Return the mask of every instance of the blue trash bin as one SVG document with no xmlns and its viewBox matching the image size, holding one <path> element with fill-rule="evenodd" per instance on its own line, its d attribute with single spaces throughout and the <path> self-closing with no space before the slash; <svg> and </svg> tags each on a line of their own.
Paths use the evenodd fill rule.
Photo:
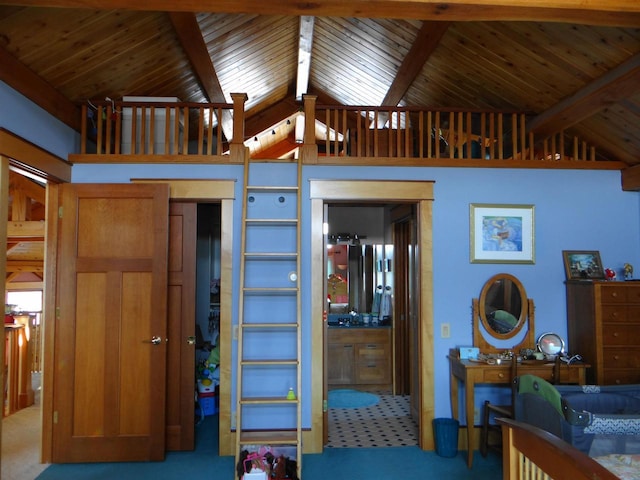
<svg viewBox="0 0 640 480">
<path fill-rule="evenodd" d="M 434 433 L 436 448 L 436 452 L 439 456 L 446 457 L 456 457 L 458 450 L 458 438 L 459 424 L 458 420 L 447 418 L 437 418 L 433 420 Z"/>
</svg>

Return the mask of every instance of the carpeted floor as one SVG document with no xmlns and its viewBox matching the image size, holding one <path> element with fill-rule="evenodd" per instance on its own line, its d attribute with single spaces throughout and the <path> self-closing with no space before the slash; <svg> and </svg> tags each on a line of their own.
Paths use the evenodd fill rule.
<svg viewBox="0 0 640 480">
<path fill-rule="evenodd" d="M 410 396 L 396 396 L 388 394 L 378 394 L 379 402 L 371 406 L 359 408 L 331 408 L 331 404 L 328 412 L 329 422 L 328 448 L 352 448 L 414 446 L 418 446 L 418 425 L 410 416 Z"/>
</svg>

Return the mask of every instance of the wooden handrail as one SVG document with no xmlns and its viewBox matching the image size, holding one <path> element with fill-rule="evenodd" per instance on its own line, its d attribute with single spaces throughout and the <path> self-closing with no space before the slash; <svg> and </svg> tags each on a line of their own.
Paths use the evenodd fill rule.
<svg viewBox="0 0 640 480">
<path fill-rule="evenodd" d="M 533 115 L 526 112 L 499 110 L 486 111 L 455 108 L 442 108 L 318 105 L 315 96 L 305 95 L 304 100 L 305 131 L 301 154 L 304 163 L 340 165 L 375 165 L 414 166 L 418 165 L 468 167 L 623 169 L 625 165 L 599 154 L 594 146 L 563 131 L 550 135 L 537 135 L 527 129 Z M 247 99 L 246 94 L 233 94 L 233 104 L 181 102 L 123 101 L 96 101 L 82 104 L 81 154 L 69 156 L 77 162 L 106 161 L 125 163 L 130 162 L 230 163 L 241 161 L 244 154 L 244 105 Z M 317 138 L 316 120 L 326 127 L 321 138 Z M 231 115 L 233 119 L 233 131 L 229 132 Z M 234 138 L 226 138 L 225 131 Z"/>
</svg>

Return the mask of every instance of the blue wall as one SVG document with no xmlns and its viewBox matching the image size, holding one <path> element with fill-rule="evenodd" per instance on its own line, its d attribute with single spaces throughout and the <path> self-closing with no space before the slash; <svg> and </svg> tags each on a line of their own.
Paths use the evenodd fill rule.
<svg viewBox="0 0 640 480">
<path fill-rule="evenodd" d="M 617 269 L 619 276 L 624 263 L 628 262 L 640 269 L 640 205 L 638 193 L 621 191 L 620 172 L 581 170 L 529 170 L 445 168 L 337 167 L 309 166 L 303 169 L 303 198 L 309 198 L 308 179 L 363 179 L 434 180 L 435 199 L 433 211 L 434 357 L 436 416 L 450 416 L 448 367 L 446 356 L 450 348 L 472 344 L 471 300 L 479 295 L 482 285 L 493 274 L 507 272 L 519 277 L 536 306 L 536 335 L 552 330 L 566 338 L 567 329 L 562 250 L 599 250 L 605 266 Z M 488 264 L 471 264 L 469 260 L 469 207 L 470 203 L 513 204 L 533 204 L 535 208 L 535 265 Z M 172 165 L 78 165 L 73 168 L 73 182 L 128 182 L 130 178 L 185 178 L 236 179 L 236 199 L 242 199 L 242 166 Z M 62 156 L 74 145 L 73 135 L 63 126 L 0 82 L 0 125 L 37 144 L 36 131 L 40 142 L 48 141 L 49 149 Z M 309 258 L 303 252 L 303 311 L 309 311 Z M 303 206 L 303 245 L 309 245 L 310 204 L 307 200 Z M 237 201 L 234 210 L 234 238 L 240 238 L 241 204 Z M 310 362 L 306 361 L 303 394 L 308 395 L 310 387 Z M 440 323 L 451 324 L 451 338 L 440 339 Z M 306 329 L 303 350 L 308 353 L 311 340 Z M 236 249 L 233 268 L 239 272 L 239 253 Z M 5 98 L 11 102 L 11 116 L 6 110 Z M 278 169 L 271 164 L 270 171 L 277 176 Z M 238 286 L 234 285 L 234 298 L 238 296 Z M 483 399 L 482 392 L 476 392 L 476 398 Z M 238 313 L 234 305 L 234 319 Z"/>
<path fill-rule="evenodd" d="M 80 137 L 75 131 L 50 115 L 44 110 L 2 82 L 0 82 L 0 127 L 1 127 L 66 160 L 68 153 L 74 153 L 79 151 Z"/>
</svg>

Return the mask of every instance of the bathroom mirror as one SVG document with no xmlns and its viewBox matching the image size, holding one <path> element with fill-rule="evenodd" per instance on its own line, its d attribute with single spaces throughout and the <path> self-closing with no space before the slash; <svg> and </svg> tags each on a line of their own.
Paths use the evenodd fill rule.
<svg viewBox="0 0 640 480">
<path fill-rule="evenodd" d="M 480 348 L 482 353 L 490 353 L 508 348 L 517 351 L 521 348 L 532 348 L 535 343 L 533 338 L 534 328 L 534 322 L 533 301 L 527 297 L 526 291 L 522 283 L 515 276 L 505 273 L 492 276 L 482 287 L 479 298 L 473 300 L 474 310 L 474 345 Z M 515 339 L 519 343 L 499 348 L 499 344 L 504 345 L 506 340 Z"/>
</svg>

